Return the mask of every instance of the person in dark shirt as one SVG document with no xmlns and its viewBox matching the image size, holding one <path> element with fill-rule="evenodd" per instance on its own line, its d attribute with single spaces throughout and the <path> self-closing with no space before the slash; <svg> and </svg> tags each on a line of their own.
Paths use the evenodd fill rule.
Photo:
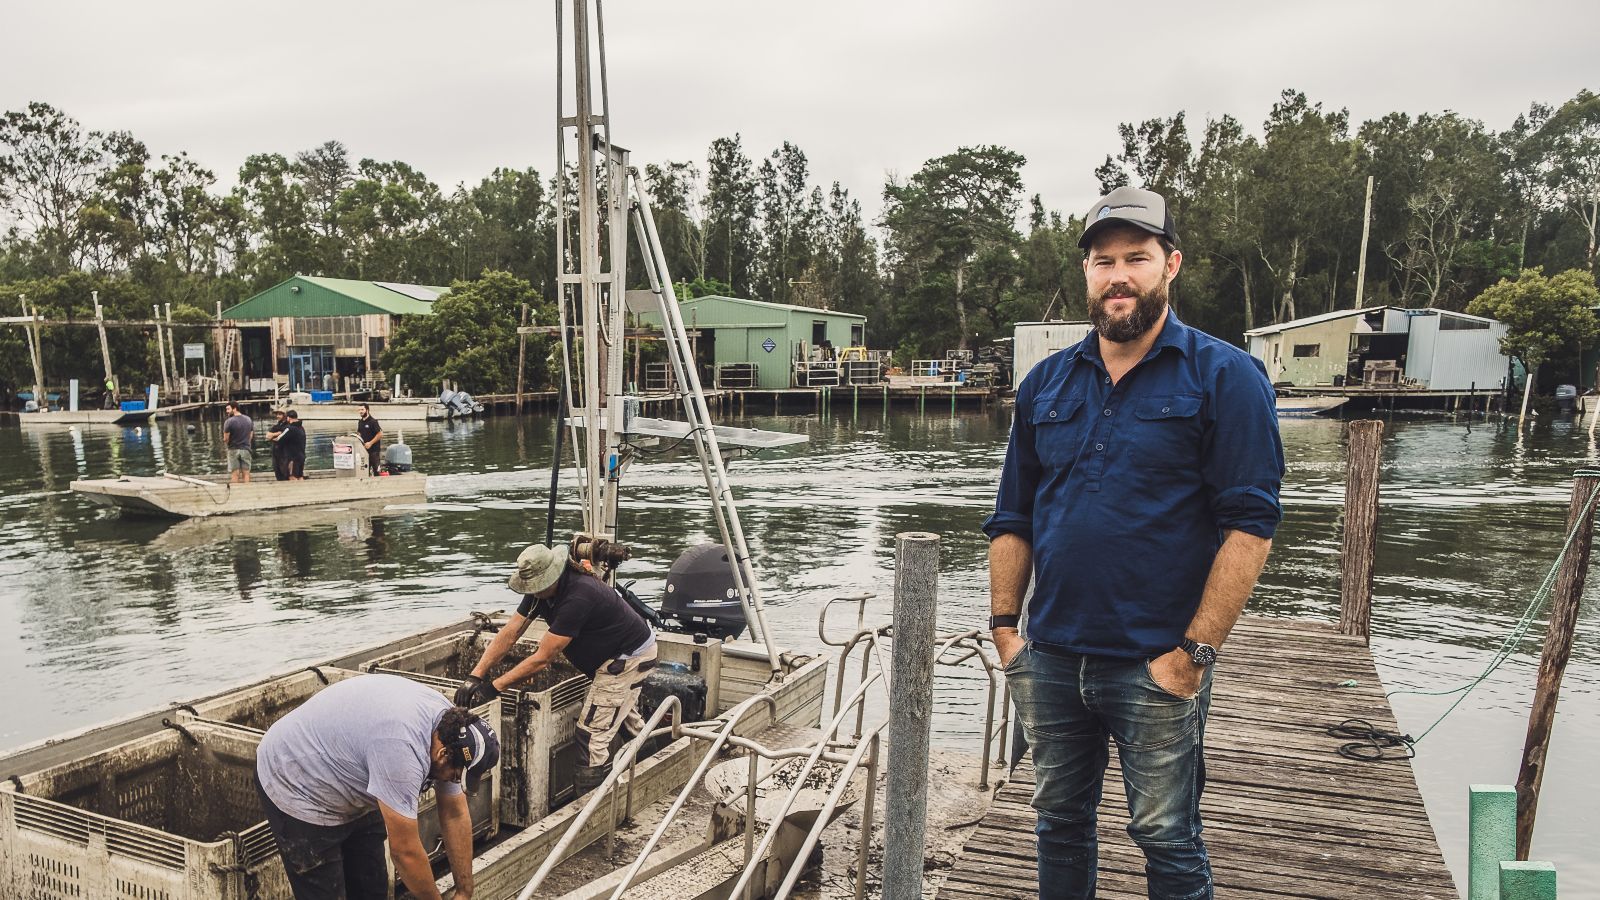
<svg viewBox="0 0 1600 900">
<path fill-rule="evenodd" d="M 1163 197 L 1150 191 L 1123 186 L 1090 208 L 1081 241 L 1092 331 L 1082 342 L 1046 358 L 1021 383 L 994 513 L 983 526 L 990 543 L 991 630 L 1034 762 L 1038 881 L 1053 898 L 1093 898 L 1097 871 L 1097 809 L 1112 739 L 1117 746 L 1130 814 L 1129 834 L 1145 855 L 1150 897 L 1211 898 L 1215 892 L 1199 812 L 1205 772 L 1203 740 L 1215 660 L 1262 571 L 1281 513 L 1279 497 L 1284 461 L 1272 390 L 1262 363 L 1238 348 L 1185 326 L 1168 307 L 1168 287 L 1182 265 L 1175 228 Z M 1031 579 L 1025 640 L 1017 626 Z"/>
<path fill-rule="evenodd" d="M 380 423 L 371 414 L 368 404 L 362 404 L 359 408 L 359 419 L 357 433 L 367 451 L 369 473 L 374 476 L 379 473 L 381 457 L 381 441 L 383 433 Z"/>
<path fill-rule="evenodd" d="M 598 786 L 610 771 L 610 744 L 623 727 L 637 737 L 645 723 L 636 709 L 643 682 L 657 663 L 656 637 L 648 624 L 611 585 L 572 564 L 567 548 L 532 544 L 519 555 L 516 572 L 509 578 L 509 588 L 524 595 L 522 605 L 495 637 L 455 696 L 457 704 L 481 705 L 493 699 L 500 691 L 520 685 L 548 666 L 558 652 L 593 681 L 579 716 L 576 738 L 579 757 L 577 783 L 580 794 Z M 535 616 L 548 622 L 548 633 L 539 640 L 536 652 L 504 674 L 490 679 L 490 673 L 523 634 Z"/>
<path fill-rule="evenodd" d="M 268 429 L 268 439 L 272 444 L 272 457 L 275 479 L 280 482 L 290 480 L 282 445 L 279 441 L 287 427 L 287 409 L 280 408 L 274 411 L 277 418 L 277 422 Z"/>
<path fill-rule="evenodd" d="M 307 436 L 303 426 L 300 422 L 297 411 L 290 409 L 286 414 L 285 428 L 278 439 L 278 445 L 284 454 L 284 463 L 287 480 L 294 481 L 304 480 Z"/>
<path fill-rule="evenodd" d="M 236 401 L 228 401 L 225 408 L 229 416 L 222 425 L 226 441 L 227 465 L 231 483 L 248 483 L 250 479 L 254 425 L 249 416 L 243 415 Z"/>
</svg>

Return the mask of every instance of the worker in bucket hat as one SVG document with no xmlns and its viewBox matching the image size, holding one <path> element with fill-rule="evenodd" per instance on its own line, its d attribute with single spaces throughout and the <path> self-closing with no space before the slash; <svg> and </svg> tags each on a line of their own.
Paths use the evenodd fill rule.
<svg viewBox="0 0 1600 900">
<path fill-rule="evenodd" d="M 637 710 L 642 685 L 658 659 L 654 631 L 614 587 L 573 563 L 568 548 L 537 544 L 524 548 L 508 581 L 509 588 L 524 596 L 521 606 L 491 642 L 456 695 L 457 704 L 476 705 L 492 700 L 501 691 L 519 686 L 550 665 L 558 654 L 593 681 L 578 719 L 576 741 L 579 756 L 576 783 L 580 794 L 598 786 L 610 771 L 611 744 L 623 727 L 636 736 L 645 725 Z M 539 639 L 536 652 L 503 674 L 490 675 L 528 628 L 534 617 L 545 619 L 549 632 Z"/>
</svg>

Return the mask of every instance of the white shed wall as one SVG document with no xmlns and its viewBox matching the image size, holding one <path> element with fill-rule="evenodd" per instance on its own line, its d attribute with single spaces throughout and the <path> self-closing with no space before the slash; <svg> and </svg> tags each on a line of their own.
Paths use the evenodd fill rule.
<svg viewBox="0 0 1600 900">
<path fill-rule="evenodd" d="M 1091 331 L 1092 325 L 1087 322 L 1016 323 L 1014 331 L 1014 363 L 1013 386 L 1019 386 L 1032 368 L 1052 354 L 1077 344 Z"/>
</svg>

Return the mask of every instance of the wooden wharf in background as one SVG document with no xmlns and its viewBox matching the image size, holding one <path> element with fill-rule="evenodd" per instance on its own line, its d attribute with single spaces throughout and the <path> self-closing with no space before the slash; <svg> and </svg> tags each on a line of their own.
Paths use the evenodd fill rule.
<svg viewBox="0 0 1600 900">
<path fill-rule="evenodd" d="M 1339 634 L 1332 624 L 1247 616 L 1235 627 L 1216 672 L 1206 732 L 1206 786 L 1201 805 L 1218 898 L 1344 898 L 1403 897 L 1419 900 L 1459 897 L 1429 821 L 1409 760 L 1353 761 L 1337 754 L 1345 739 L 1328 736 L 1326 727 L 1354 717 L 1384 730 L 1399 731 L 1364 636 Z M 1035 778 L 1026 758 L 996 795 L 992 807 L 968 841 L 937 896 L 951 900 L 1040 897 L 1036 876 L 1035 814 L 1030 804 Z M 1100 867 L 1098 898 L 1145 898 L 1144 856 L 1125 831 L 1128 819 L 1124 788 L 1114 748 L 1099 815 Z"/>
</svg>

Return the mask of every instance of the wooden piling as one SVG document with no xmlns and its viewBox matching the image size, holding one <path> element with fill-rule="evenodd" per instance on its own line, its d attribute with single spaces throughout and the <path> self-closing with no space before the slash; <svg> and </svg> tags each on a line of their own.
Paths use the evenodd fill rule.
<svg viewBox="0 0 1600 900">
<path fill-rule="evenodd" d="M 1358 636 L 1370 643 L 1370 625 L 1374 560 L 1376 550 L 1379 485 L 1381 466 L 1383 423 L 1378 420 L 1355 420 L 1349 426 L 1343 538 L 1340 581 L 1340 633 Z"/>
<path fill-rule="evenodd" d="M 937 534 L 909 532 L 896 535 L 890 701 L 889 744 L 886 795 L 882 897 L 886 900 L 920 900 L 924 869 L 930 723 L 936 634 L 937 586 L 940 538 Z"/>
<path fill-rule="evenodd" d="M 1594 505 L 1590 500 L 1600 488 L 1600 470 L 1580 470 L 1574 477 L 1565 532 L 1573 535 L 1571 544 L 1561 562 L 1551 599 L 1551 610 L 1517 784 L 1517 860 L 1528 860 L 1535 820 L 1539 792 L 1562 679 L 1571 651 L 1575 627 L 1589 563 L 1594 529 Z"/>
</svg>

